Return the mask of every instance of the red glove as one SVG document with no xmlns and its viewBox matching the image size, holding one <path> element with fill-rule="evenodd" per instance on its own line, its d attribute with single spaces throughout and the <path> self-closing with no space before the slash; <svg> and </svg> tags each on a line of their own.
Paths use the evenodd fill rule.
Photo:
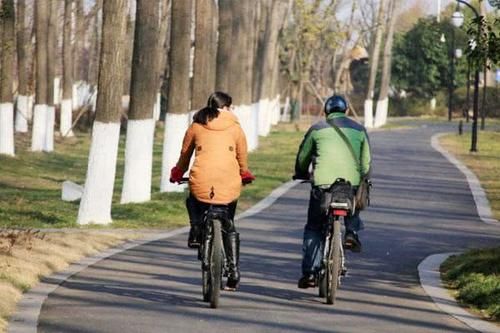
<svg viewBox="0 0 500 333">
<path fill-rule="evenodd" d="M 244 184 L 248 184 L 255 180 L 255 176 L 248 170 L 244 172 L 240 175 L 241 177 L 243 185 Z"/>
<path fill-rule="evenodd" d="M 172 183 L 176 183 L 181 181 L 184 173 L 181 169 L 176 166 L 174 166 L 171 170 L 170 178 L 170 182 Z"/>
</svg>

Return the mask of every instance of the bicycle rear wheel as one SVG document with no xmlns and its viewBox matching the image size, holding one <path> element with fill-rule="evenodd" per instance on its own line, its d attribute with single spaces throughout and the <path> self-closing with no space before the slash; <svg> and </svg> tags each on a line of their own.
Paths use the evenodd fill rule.
<svg viewBox="0 0 500 333">
<path fill-rule="evenodd" d="M 330 253 L 330 257 L 328 259 L 327 272 L 326 270 L 327 280 L 326 300 L 327 304 L 334 304 L 339 283 L 340 276 L 342 267 L 341 266 L 341 231 L 340 220 L 333 221 L 333 233 L 331 241 Z"/>
<path fill-rule="evenodd" d="M 210 256 L 210 268 L 209 275 L 210 273 L 209 284 L 209 299 L 211 308 L 217 308 L 219 304 L 219 299 L 222 280 L 222 268 L 223 264 L 222 251 L 222 244 L 221 223 L 217 220 L 212 220 L 212 231 L 213 235 L 211 251 Z"/>
</svg>

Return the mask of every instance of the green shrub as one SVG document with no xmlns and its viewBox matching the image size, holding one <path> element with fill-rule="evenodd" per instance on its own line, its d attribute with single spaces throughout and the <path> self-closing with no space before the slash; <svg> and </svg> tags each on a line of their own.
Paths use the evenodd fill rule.
<svg viewBox="0 0 500 333">
<path fill-rule="evenodd" d="M 500 247 L 497 248 L 472 250 L 457 256 L 452 256 L 445 261 L 441 266 L 442 277 L 450 287 L 458 291 L 457 297 L 459 301 L 479 310 L 487 316 L 494 320 L 500 321 Z"/>
</svg>

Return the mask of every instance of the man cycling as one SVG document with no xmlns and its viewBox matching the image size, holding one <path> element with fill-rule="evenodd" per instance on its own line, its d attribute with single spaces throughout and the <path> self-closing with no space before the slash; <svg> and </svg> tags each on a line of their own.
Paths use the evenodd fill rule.
<svg viewBox="0 0 500 333">
<path fill-rule="evenodd" d="M 307 222 L 304 229 L 303 246 L 302 276 L 297 284 L 299 288 L 316 287 L 316 275 L 320 267 L 322 256 L 322 239 L 323 225 L 326 221 L 327 217 L 320 207 L 321 200 L 323 193 L 322 188 L 328 188 L 338 178 L 342 178 L 350 182 L 355 190 L 359 186 L 361 177 L 369 174 L 371 162 L 371 156 L 368 136 L 364 127 L 345 115 L 349 105 L 343 97 L 335 95 L 326 100 L 324 110 L 326 119 L 314 124 L 307 132 L 301 144 L 297 155 L 295 168 L 296 178 L 309 179 L 309 167 L 312 162 L 312 188 L 311 188 Z M 345 229 L 344 246 L 354 252 L 361 252 L 361 247 L 358 232 L 363 229 L 363 224 L 359 216 L 360 212 L 356 211 L 353 216 L 345 217 Z M 359 154 L 360 166 L 354 158 L 346 142 L 333 126 L 335 126 L 345 134 L 355 153 Z"/>
</svg>

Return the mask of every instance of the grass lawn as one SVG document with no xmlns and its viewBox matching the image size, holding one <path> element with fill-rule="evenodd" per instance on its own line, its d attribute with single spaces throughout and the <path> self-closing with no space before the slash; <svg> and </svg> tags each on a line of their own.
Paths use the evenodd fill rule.
<svg viewBox="0 0 500 333">
<path fill-rule="evenodd" d="M 485 190 L 491 206 L 494 215 L 497 220 L 500 220 L 500 132 L 486 131 L 478 131 L 478 145 L 477 143 L 478 152 L 473 154 L 469 152 L 470 148 L 470 134 L 465 134 L 461 136 L 456 134 L 447 135 L 441 138 L 440 142 L 444 148 L 450 152 L 460 160 L 476 174 Z"/>
<path fill-rule="evenodd" d="M 63 181 L 70 180 L 80 184 L 84 183 L 86 173 L 90 135 L 85 133 L 79 133 L 77 138 L 63 141 L 58 139 L 55 144 L 55 153 L 33 153 L 29 151 L 30 138 L 28 135 L 16 137 L 16 158 L 0 156 L 0 227 L 54 228 L 69 227 L 77 227 L 76 219 L 80 202 L 65 202 L 61 200 L 61 185 Z M 161 159 L 163 136 L 163 128 L 157 128 L 154 150 L 152 201 L 146 203 L 136 204 L 119 204 L 123 178 L 125 136 L 121 136 L 112 210 L 113 228 L 170 228 L 187 225 L 187 215 L 184 203 L 186 193 L 159 193 L 161 170 Z M 264 197 L 273 189 L 292 177 L 295 155 L 303 135 L 302 131 L 298 131 L 294 125 L 279 125 L 265 138 L 261 137 L 259 149 L 249 155 L 249 166 L 258 179 L 251 185 L 244 188 L 239 204 L 240 211 L 249 207 Z"/>
<path fill-rule="evenodd" d="M 460 255 L 451 257 L 442 264 L 441 269 L 442 278 L 452 290 L 458 301 L 478 312 L 485 317 L 500 323 L 500 247 L 495 248 L 472 250 Z M 473 154 L 469 153 L 470 145 L 470 135 L 447 135 L 441 139 L 441 144 L 471 169 L 478 177 L 488 197 L 493 213 L 498 221 L 500 217 L 500 132 L 488 132 L 479 131 L 478 153 Z"/>
</svg>

